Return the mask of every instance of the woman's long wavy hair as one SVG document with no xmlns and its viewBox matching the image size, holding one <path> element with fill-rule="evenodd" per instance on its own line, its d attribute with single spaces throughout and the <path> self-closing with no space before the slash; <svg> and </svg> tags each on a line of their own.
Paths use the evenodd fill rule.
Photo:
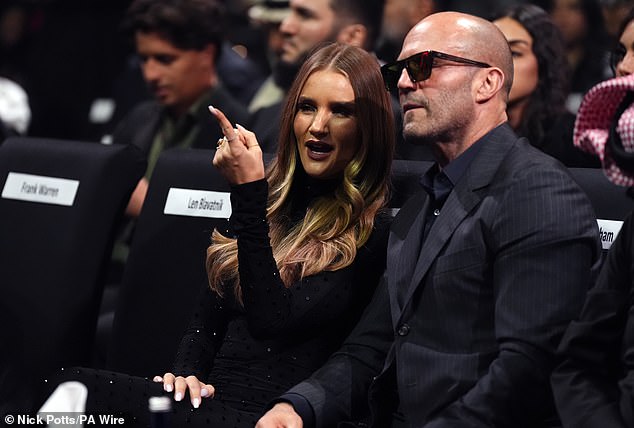
<svg viewBox="0 0 634 428">
<path fill-rule="evenodd" d="M 529 4 L 522 4 L 510 8 L 492 17 L 491 21 L 507 17 L 519 22 L 523 26 L 533 39 L 532 51 L 538 62 L 538 83 L 536 89 L 531 95 L 519 127 L 516 131 L 519 135 L 527 137 L 532 145 L 539 146 L 549 126 L 552 119 L 563 113 L 566 109 L 565 104 L 569 89 L 569 69 L 562 35 L 548 13 L 538 6 Z"/>
<path fill-rule="evenodd" d="M 334 271 L 350 265 L 355 258 L 358 248 L 366 243 L 373 229 L 375 216 L 387 204 L 395 133 L 390 100 L 385 88 L 376 58 L 362 49 L 334 42 L 316 50 L 302 66 L 290 90 L 282 113 L 277 155 L 266 170 L 269 188 L 267 216 L 270 227 L 270 241 L 282 281 L 288 287 L 301 278 L 324 271 Z M 353 89 L 355 98 L 355 112 L 360 142 L 358 151 L 345 168 L 341 181 L 332 194 L 325 195 L 312 201 L 303 220 L 297 224 L 288 225 L 288 217 L 291 203 L 293 184 L 303 172 L 293 128 L 300 95 L 307 80 L 314 72 L 322 70 L 333 70 L 347 77 Z M 237 243 L 235 239 L 225 237 L 216 230 L 212 236 L 212 244 L 208 247 L 206 264 L 210 287 L 222 296 L 227 284 L 232 286 L 238 301 L 243 302 L 238 273 Z"/>
</svg>

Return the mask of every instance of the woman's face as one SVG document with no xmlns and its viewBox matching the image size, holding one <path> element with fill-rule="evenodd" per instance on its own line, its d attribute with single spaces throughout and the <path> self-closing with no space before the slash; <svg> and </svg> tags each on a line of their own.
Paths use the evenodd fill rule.
<svg viewBox="0 0 634 428">
<path fill-rule="evenodd" d="M 533 52 L 533 39 L 526 29 L 517 21 L 509 17 L 505 17 L 494 21 L 494 23 L 502 32 L 506 38 L 512 51 L 514 68 L 514 78 L 509 97 L 509 104 L 513 104 L 529 97 L 537 89 L 539 78 L 539 68 L 537 58 Z"/>
<path fill-rule="evenodd" d="M 587 32 L 587 24 L 583 9 L 582 0 L 555 0 L 553 8 L 551 12 L 551 16 L 555 24 L 560 30 L 567 46 L 573 46 L 582 42 Z"/>
<path fill-rule="evenodd" d="M 314 72 L 307 80 L 299 96 L 293 125 L 298 150 L 303 168 L 309 176 L 319 179 L 329 179 L 340 175 L 356 153 L 360 144 L 357 123 L 355 100 L 353 89 L 347 77 L 340 73 L 329 69 Z"/>
<path fill-rule="evenodd" d="M 616 76 L 619 77 L 634 73 L 634 19 L 626 27 L 619 40 L 619 44 L 616 53 L 617 57 L 615 66 Z"/>
</svg>

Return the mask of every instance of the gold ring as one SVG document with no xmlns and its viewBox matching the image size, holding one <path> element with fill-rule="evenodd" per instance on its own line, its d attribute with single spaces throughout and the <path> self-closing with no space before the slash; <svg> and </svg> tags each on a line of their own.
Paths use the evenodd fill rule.
<svg viewBox="0 0 634 428">
<path fill-rule="evenodd" d="M 219 139 L 217 143 L 217 149 L 221 148 L 224 143 L 228 141 L 226 137 L 222 137 L 224 138 Z"/>
</svg>

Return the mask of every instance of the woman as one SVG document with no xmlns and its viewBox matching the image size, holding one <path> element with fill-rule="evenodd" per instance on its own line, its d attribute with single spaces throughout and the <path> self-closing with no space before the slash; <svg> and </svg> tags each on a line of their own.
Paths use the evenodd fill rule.
<svg viewBox="0 0 634 428">
<path fill-rule="evenodd" d="M 559 31 L 545 11 L 534 5 L 526 4 L 515 6 L 493 17 L 493 22 L 505 35 L 512 51 L 514 64 L 514 78 L 508 102 L 507 111 L 510 124 L 519 135 L 526 137 L 533 146 L 556 158 L 569 167 L 600 167 L 596 158 L 575 148 L 572 142 L 572 132 L 575 116 L 566 110 L 565 103 L 568 87 L 567 67 L 562 39 Z"/>
<path fill-rule="evenodd" d="M 570 324 L 559 347 L 562 363 L 553 371 L 552 382 L 554 397 L 564 427 L 634 427 L 634 218 L 632 212 L 623 224 L 609 251 L 595 286 L 589 291 L 579 319 Z M 575 143 L 600 157 L 604 172 L 611 182 L 629 188 L 629 194 L 633 196 L 634 179 L 634 75 L 626 62 L 632 60 L 632 43 L 634 39 L 633 16 L 632 12 L 623 24 L 619 40 L 625 53 L 617 58 L 614 64 L 618 77 L 598 84 L 588 92 L 581 105 L 575 128 Z"/>
<path fill-rule="evenodd" d="M 555 24 L 562 33 L 565 45 L 565 57 L 569 65 L 571 76 L 570 92 L 566 101 L 567 109 L 576 114 L 583 95 L 594 85 L 612 76 L 608 64 L 608 52 L 610 44 L 610 38 L 607 32 L 599 0 L 541 0 L 532 3 L 542 6 L 549 13 Z"/>
<path fill-rule="evenodd" d="M 206 260 L 210 287 L 205 289 L 179 348 L 173 372 L 149 380 L 110 373 L 83 370 L 79 376 L 89 387 L 87 412 L 108 410 L 135 418 L 138 425 L 147 424 L 147 397 L 167 392 L 175 394 L 174 427 L 188 424 L 222 427 L 252 427 L 267 402 L 317 369 L 338 346 L 354 325 L 371 296 L 383 269 L 389 219 L 383 212 L 386 203 L 394 136 L 390 103 L 375 58 L 359 48 L 334 43 L 317 51 L 304 63 L 287 97 L 277 155 L 266 174 L 256 136 L 238 124 L 236 130 L 220 110 L 210 108 L 226 134 L 220 141 L 213 162 L 232 184 L 232 214 L 230 222 L 236 237 L 225 237 L 214 231 Z"/>
</svg>

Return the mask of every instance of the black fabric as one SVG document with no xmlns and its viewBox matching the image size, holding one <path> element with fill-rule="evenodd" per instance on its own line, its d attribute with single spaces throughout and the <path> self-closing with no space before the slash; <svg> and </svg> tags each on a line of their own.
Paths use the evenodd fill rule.
<svg viewBox="0 0 634 428">
<path fill-rule="evenodd" d="M 560 416 L 565 427 L 604 428 L 634 427 L 634 373 L 633 369 L 634 345 L 634 224 L 632 214 L 626 220 L 610 251 L 596 284 L 588 293 L 580 316 L 570 324 L 561 342 L 558 351 L 563 362 L 555 369 L 551 381 Z"/>
<path fill-rule="evenodd" d="M 618 122 L 625 110 L 630 107 L 634 101 L 634 92 L 627 92 L 624 98 L 621 102 L 616 111 L 609 130 L 609 136 L 607 144 L 611 151 L 615 162 L 621 168 L 627 171 L 630 171 L 634 169 L 634 153 L 628 151 L 624 148 L 621 137 L 617 131 Z"/>
<path fill-rule="evenodd" d="M 0 177 L 2 189 L 10 172 L 69 179 L 80 181 L 72 207 L 0 198 L 0 292 L 1 312 L 6 319 L 0 326 L 3 347 L 0 370 L 19 374 L 19 386 L 39 380 L 53 369 L 64 365 L 89 364 L 94 331 L 103 284 L 103 273 L 111 252 L 114 233 L 130 195 L 146 167 L 139 149 L 123 145 L 105 146 L 97 143 L 13 137 L 0 146 Z M 2 389 L 17 394 L 9 385 L 2 384 Z"/>
<path fill-rule="evenodd" d="M 628 195 L 628 190 L 626 187 L 618 186 L 609 181 L 601 169 L 587 168 L 569 168 L 568 170 L 573 178 L 588 196 L 592 204 L 598 219 L 617 220 L 624 220 L 627 216 L 634 208 L 634 199 Z"/>
<path fill-rule="evenodd" d="M 389 207 L 396 210 L 400 208 L 407 200 L 412 195 L 420 189 L 420 176 L 433 165 L 433 161 L 421 161 L 415 160 L 395 159 L 392 164 L 391 181 L 391 191 L 389 203 Z"/>
</svg>

